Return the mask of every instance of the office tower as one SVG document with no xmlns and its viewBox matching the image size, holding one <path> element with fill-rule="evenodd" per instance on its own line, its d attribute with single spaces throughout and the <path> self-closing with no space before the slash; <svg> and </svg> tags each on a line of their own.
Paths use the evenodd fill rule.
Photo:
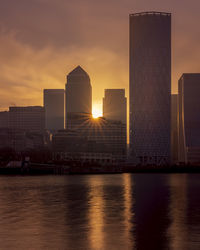
<svg viewBox="0 0 200 250">
<path fill-rule="evenodd" d="M 178 95 L 176 94 L 172 94 L 171 97 L 171 160 L 172 164 L 176 164 L 178 161 Z"/>
<path fill-rule="evenodd" d="M 130 14 L 130 101 L 130 155 L 134 163 L 134 164 L 149 165 L 162 165 L 169 164 L 170 160 L 170 106 L 171 84 L 171 13 L 151 12 Z"/>
<path fill-rule="evenodd" d="M 8 118 L 9 112 L 7 111 L 3 111 L 1 112 L 0 113 L 0 128 L 8 128 Z"/>
<path fill-rule="evenodd" d="M 53 131 L 61 129 L 64 129 L 64 96 L 65 92 L 64 89 L 44 89 L 43 96 L 44 105 L 45 111 L 45 128 L 48 130 Z"/>
<path fill-rule="evenodd" d="M 122 123 L 126 124 L 126 117 L 127 107 L 127 103 L 125 95 L 125 89 L 105 89 L 105 95 L 103 99 L 103 117 L 104 117 L 109 120 L 117 121 L 121 121 Z"/>
<path fill-rule="evenodd" d="M 183 74 L 180 79 L 178 83 L 178 125 L 179 131 L 178 144 L 179 148 L 178 153 L 179 163 L 200 163 L 200 104 L 200 73 L 196 74 L 187 74 Z"/>
<path fill-rule="evenodd" d="M 9 107 L 9 128 L 14 129 L 20 129 L 26 131 L 36 132 L 39 133 L 43 133 L 45 128 L 45 112 L 43 107 L 39 106 L 29 106 L 27 107 Z"/>
<path fill-rule="evenodd" d="M 83 123 L 91 116 L 92 112 L 92 87 L 91 87 L 89 75 L 79 66 L 67 75 L 66 92 L 65 96 L 66 96 L 65 106 L 66 104 L 65 113 L 66 124 L 65 127 L 69 129 L 76 129 L 79 125 Z"/>
</svg>

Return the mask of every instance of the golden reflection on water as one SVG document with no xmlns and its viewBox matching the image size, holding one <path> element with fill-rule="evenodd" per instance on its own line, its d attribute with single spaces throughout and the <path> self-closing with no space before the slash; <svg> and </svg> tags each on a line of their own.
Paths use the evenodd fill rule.
<svg viewBox="0 0 200 250">
<path fill-rule="evenodd" d="M 104 249 L 104 235 L 103 228 L 104 224 L 103 213 L 104 208 L 103 189 L 103 179 L 99 177 L 102 177 L 100 176 L 94 176 L 94 178 L 89 178 L 89 184 L 90 188 L 89 193 L 89 209 L 88 213 L 89 217 L 90 233 L 89 232 L 90 249 Z"/>
<path fill-rule="evenodd" d="M 134 201 L 132 199 L 132 187 L 133 187 L 132 183 L 133 179 L 132 179 L 130 174 L 125 174 L 123 175 L 124 189 L 124 219 L 125 229 L 124 231 L 125 237 L 127 240 L 127 245 L 128 249 L 134 249 L 134 243 L 135 241 L 132 230 L 134 221 L 133 222 L 132 206 L 134 205 Z"/>
<path fill-rule="evenodd" d="M 170 249 L 175 250 L 187 250 L 188 248 L 187 243 L 186 245 L 188 235 L 189 233 L 187 229 L 187 224 L 186 220 L 187 216 L 187 179 L 188 175 L 186 174 L 181 174 L 177 175 L 170 175 L 169 182 L 170 191 L 171 195 L 170 196 L 169 215 L 171 220 L 171 224 L 168 231 L 170 240 Z"/>
<path fill-rule="evenodd" d="M 139 175 L 124 174 L 120 175 L 104 175 L 74 176 L 0 177 L 0 249 L 66 249 L 75 250 L 82 249 L 93 250 L 104 249 L 112 250 L 147 249 L 194 250 L 199 249 L 199 206 L 200 202 L 199 195 L 200 189 L 199 176 L 186 174 L 158 175 Z"/>
<path fill-rule="evenodd" d="M 134 249 L 134 239 L 132 230 L 133 226 L 133 217 L 132 210 L 133 206 L 132 193 L 132 180 L 131 175 L 127 174 L 122 175 L 115 175 L 110 182 L 110 176 L 94 176 L 90 178 L 88 184 L 90 188 L 88 193 L 89 209 L 88 207 L 89 235 L 89 249 Z"/>
</svg>

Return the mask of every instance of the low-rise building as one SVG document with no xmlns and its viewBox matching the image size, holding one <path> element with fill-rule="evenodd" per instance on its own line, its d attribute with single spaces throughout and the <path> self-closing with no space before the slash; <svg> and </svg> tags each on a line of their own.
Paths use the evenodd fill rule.
<svg viewBox="0 0 200 250">
<path fill-rule="evenodd" d="M 27 132 L 23 130 L 19 129 L 12 129 L 7 128 L 3 129 L 0 129 L 0 149 L 5 148 L 10 148 L 14 150 L 18 153 L 22 152 L 26 150 L 32 150 L 42 148 L 44 147 L 44 135 L 39 133 Z"/>
<path fill-rule="evenodd" d="M 8 124 L 9 112 L 7 111 L 3 111 L 1 112 L 0 113 L 0 128 L 8 128 Z"/>
<path fill-rule="evenodd" d="M 92 155 L 97 157 L 97 161 L 100 156 L 103 157 L 106 155 L 107 159 L 112 159 L 112 161 L 123 162 L 126 160 L 127 147 L 126 140 L 126 125 L 120 122 L 114 121 L 108 121 L 104 118 L 93 119 L 91 118 L 84 123 L 78 126 L 76 130 L 61 130 L 52 137 L 52 148 L 54 152 L 58 152 L 73 153 L 74 157 L 80 153 L 81 153 L 81 157 L 85 159 L 84 153 L 89 154 L 91 159 Z"/>
<path fill-rule="evenodd" d="M 9 107 L 9 120 L 8 127 L 12 129 L 21 129 L 21 130 L 34 132 L 43 133 L 45 129 L 45 112 L 44 107 L 38 106 L 29 106 L 27 107 Z"/>
</svg>

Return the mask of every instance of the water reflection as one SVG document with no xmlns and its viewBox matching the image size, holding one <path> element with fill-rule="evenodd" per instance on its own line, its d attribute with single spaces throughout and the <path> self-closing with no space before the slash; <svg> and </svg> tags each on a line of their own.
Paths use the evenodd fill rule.
<svg viewBox="0 0 200 250">
<path fill-rule="evenodd" d="M 170 213 L 169 213 L 171 221 L 171 224 L 169 228 L 170 248 L 170 249 L 175 250 L 185 250 L 189 249 L 187 244 L 188 240 L 184 240 L 182 239 L 187 239 L 188 235 L 189 235 L 186 221 L 187 219 L 186 214 L 187 216 L 187 202 L 188 204 L 187 197 L 187 174 L 178 174 L 176 175 L 171 175 L 169 179 L 170 193 Z"/>
<path fill-rule="evenodd" d="M 124 238 L 127 239 L 127 249 L 134 249 L 135 247 L 135 237 L 133 233 L 134 231 L 135 222 L 134 221 L 134 214 L 133 210 L 134 204 L 134 197 L 132 194 L 134 186 L 133 178 L 131 178 L 132 176 L 128 174 L 124 174 L 123 176 L 124 186 L 124 223 L 125 227 L 124 234 Z"/>
<path fill-rule="evenodd" d="M 169 225 L 168 210 L 168 204 L 169 190 L 167 180 L 167 176 L 158 174 L 148 174 L 146 175 L 140 174 L 134 176 L 135 188 L 134 187 L 135 204 L 134 208 L 135 216 L 135 226 L 136 248 L 139 249 L 169 249 L 168 242 L 166 235 L 167 229 Z"/>
<path fill-rule="evenodd" d="M 200 250 L 200 174 L 190 174 L 192 175 L 188 175 L 188 183 L 187 194 L 188 199 L 187 208 L 186 221 L 188 229 L 188 241 L 187 239 L 188 245 L 188 249 L 196 250 Z"/>
<path fill-rule="evenodd" d="M 88 194 L 89 204 L 88 215 L 89 219 L 90 231 L 89 235 L 90 239 L 90 248 L 93 249 L 104 249 L 104 204 L 103 183 L 103 178 L 100 177 L 102 176 L 94 176 L 94 178 L 89 178 L 89 183 L 90 189 Z"/>
<path fill-rule="evenodd" d="M 133 240 L 131 236 L 132 221 L 132 213 L 131 209 L 132 207 L 131 184 L 131 175 L 124 175 L 123 177 L 120 175 L 113 176 L 111 180 L 110 176 L 103 175 L 101 176 L 94 176 L 89 179 L 88 185 L 90 186 L 89 197 L 89 202 L 90 206 L 88 215 L 90 219 L 90 230 L 89 234 L 90 238 L 90 249 L 132 249 L 133 245 Z"/>
<path fill-rule="evenodd" d="M 183 250 L 188 249 L 195 250 L 199 249 L 200 229 L 200 190 L 199 175 L 178 175 L 140 174 L 133 175 L 129 174 L 117 175 L 65 176 L 11 177 L 0 177 L 0 249 L 68 249 L 72 250 L 85 249 L 91 250 L 102 249 L 162 249 Z"/>
</svg>

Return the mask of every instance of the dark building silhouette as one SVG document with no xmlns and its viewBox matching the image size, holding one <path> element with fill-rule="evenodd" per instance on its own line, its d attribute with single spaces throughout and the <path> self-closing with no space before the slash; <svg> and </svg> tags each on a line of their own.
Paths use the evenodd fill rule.
<svg viewBox="0 0 200 250">
<path fill-rule="evenodd" d="M 0 128 L 8 128 L 8 126 L 9 112 L 7 111 L 3 111 L 1 112 L 0 113 Z"/>
<path fill-rule="evenodd" d="M 21 129 L 21 130 L 34 132 L 43 133 L 45 129 L 45 111 L 43 107 L 39 106 L 29 106 L 25 107 L 9 107 L 9 128 L 14 129 Z"/>
<path fill-rule="evenodd" d="M 105 118 L 101 117 L 97 119 L 89 119 L 86 124 L 79 128 L 82 134 L 87 136 L 88 140 L 91 141 L 95 142 L 99 144 L 103 144 L 105 148 L 102 148 L 102 149 L 104 153 L 106 149 L 106 152 L 112 154 L 114 159 L 117 161 L 125 161 L 126 159 L 127 148 L 126 137 L 126 125 L 119 121 L 114 121 L 106 120 Z"/>
<path fill-rule="evenodd" d="M 126 125 L 118 121 L 108 121 L 103 118 L 93 119 L 91 118 L 86 121 L 88 122 L 81 125 L 75 130 L 60 130 L 55 134 L 53 136 L 52 141 L 55 158 L 59 158 L 64 159 L 72 157 L 81 161 L 98 162 L 105 163 L 116 162 L 124 162 L 126 159 Z"/>
<path fill-rule="evenodd" d="M 78 131 L 69 130 L 65 129 L 67 130 L 60 130 L 52 136 L 52 140 L 53 158 L 54 160 L 69 161 L 74 161 L 79 163 L 98 163 L 102 165 L 103 164 L 111 164 L 113 160 L 112 154 L 107 152 L 105 144 L 99 143 L 95 141 L 90 141 L 88 137 L 84 134 L 79 133 Z"/>
<path fill-rule="evenodd" d="M 193 74 L 192 72 L 187 74 L 183 74 L 180 79 L 178 85 L 178 127 L 179 131 L 178 144 L 179 148 L 178 153 L 179 162 L 186 163 L 200 163 L 200 114 L 199 116 L 200 110 L 200 73 Z"/>
<path fill-rule="evenodd" d="M 79 66 L 67 75 L 66 93 L 65 110 L 65 119 L 66 119 L 65 123 L 65 127 L 68 129 L 76 129 L 77 125 L 78 127 L 80 123 L 83 123 L 91 116 L 92 112 L 92 87 L 91 87 L 89 75 Z"/>
<path fill-rule="evenodd" d="M 22 129 L 0 128 L 0 149 L 5 148 L 10 148 L 14 150 L 18 153 L 26 150 L 31 150 L 36 149 L 38 150 L 44 147 L 44 135 L 41 133 L 33 132 L 29 132 Z"/>
<path fill-rule="evenodd" d="M 126 124 L 121 122 L 120 119 L 126 120 L 121 116 L 123 112 L 119 113 L 121 117 L 116 117 L 117 121 L 108 120 L 104 118 L 92 119 L 92 90 L 89 75 L 79 66 L 67 75 L 66 94 L 66 131 L 59 131 L 53 138 L 54 151 L 57 156 L 67 157 L 72 154 L 71 149 L 75 147 L 74 151 L 76 153 L 75 157 L 82 161 L 93 161 L 100 162 L 125 161 L 126 157 Z M 120 94 L 118 92 L 118 97 L 120 97 L 121 104 L 124 105 L 123 109 L 124 113 L 123 115 L 126 116 L 126 111 L 125 102 L 126 102 L 124 90 L 122 90 Z M 58 151 L 59 143 L 61 143 L 62 151 Z M 86 138 L 85 142 L 82 141 L 82 138 Z M 83 145 L 81 146 L 80 140 Z"/>
<path fill-rule="evenodd" d="M 53 131 L 61 129 L 64 129 L 64 96 L 65 92 L 64 89 L 44 89 L 43 95 L 44 94 L 43 98 L 45 111 L 45 128 L 48 130 Z"/>
<path fill-rule="evenodd" d="M 105 94 L 103 100 L 103 117 L 104 117 L 109 120 L 120 121 L 125 124 L 126 124 L 126 120 L 127 118 L 126 114 L 127 110 L 127 101 L 125 95 L 125 89 L 105 89 Z"/>
<path fill-rule="evenodd" d="M 140 164 L 144 165 L 148 164 L 155 165 L 162 165 L 170 163 L 170 121 L 171 83 L 171 13 L 151 12 L 143 12 L 145 13 L 130 14 L 130 157 L 134 164 Z"/>
<path fill-rule="evenodd" d="M 172 164 L 176 164 L 178 161 L 178 95 L 176 94 L 172 94 L 171 97 L 171 158 Z"/>
</svg>

